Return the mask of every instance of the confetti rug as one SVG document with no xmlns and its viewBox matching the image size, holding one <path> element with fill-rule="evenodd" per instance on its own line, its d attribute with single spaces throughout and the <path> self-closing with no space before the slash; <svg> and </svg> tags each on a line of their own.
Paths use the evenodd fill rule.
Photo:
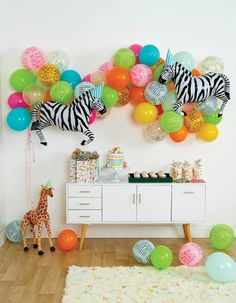
<svg viewBox="0 0 236 303">
<path fill-rule="evenodd" d="M 227 283 L 223 284 L 214 282 L 208 278 L 203 267 L 197 267 L 189 268 L 184 266 L 172 267 L 162 271 L 157 270 L 152 267 L 83 267 L 71 266 L 68 271 L 64 293 L 62 303 L 236 303 L 236 283 Z"/>
</svg>

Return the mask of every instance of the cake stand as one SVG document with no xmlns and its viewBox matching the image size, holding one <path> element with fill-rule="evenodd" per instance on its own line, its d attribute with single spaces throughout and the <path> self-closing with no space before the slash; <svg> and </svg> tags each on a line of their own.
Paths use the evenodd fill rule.
<svg viewBox="0 0 236 303">
<path fill-rule="evenodd" d="M 106 171 L 110 173 L 112 173 L 112 177 L 110 181 L 113 182 L 121 182 L 122 180 L 119 174 L 119 172 L 126 170 L 130 170 L 129 169 L 128 167 L 117 168 L 103 167 L 102 166 L 102 170 Z"/>
</svg>

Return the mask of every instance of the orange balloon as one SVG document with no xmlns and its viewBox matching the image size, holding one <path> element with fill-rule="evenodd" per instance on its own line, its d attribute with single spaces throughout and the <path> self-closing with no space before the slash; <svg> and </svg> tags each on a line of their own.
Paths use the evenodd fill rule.
<svg viewBox="0 0 236 303">
<path fill-rule="evenodd" d="M 43 101 L 48 102 L 52 100 L 50 94 L 50 90 L 46 91 L 46 93 L 45 100 Z"/>
<path fill-rule="evenodd" d="M 171 81 L 167 86 L 168 91 L 175 91 L 175 86 L 174 82 Z"/>
<path fill-rule="evenodd" d="M 170 138 L 174 141 L 176 142 L 180 142 L 184 141 L 187 136 L 188 132 L 186 127 L 184 124 L 181 129 L 179 131 L 171 133 L 169 133 Z"/>
<path fill-rule="evenodd" d="M 199 70 L 194 68 L 193 70 L 192 68 L 192 74 L 193 76 L 197 76 L 197 77 L 202 75 L 200 71 Z"/>
<path fill-rule="evenodd" d="M 131 86 L 130 92 L 130 96 L 129 94 L 130 101 L 133 105 L 137 105 L 141 103 L 148 101 L 146 100 L 144 95 L 145 87 L 141 87 L 133 86 L 132 88 Z"/>
<path fill-rule="evenodd" d="M 108 85 L 117 90 L 123 89 L 129 84 L 130 80 L 129 72 L 125 69 L 121 67 L 114 67 L 107 75 L 107 77 Z"/>
<path fill-rule="evenodd" d="M 63 251 L 69 251 L 76 247 L 77 240 L 77 236 L 75 232 L 72 230 L 68 229 L 63 231 L 59 234 L 57 241 L 58 247 Z"/>
</svg>

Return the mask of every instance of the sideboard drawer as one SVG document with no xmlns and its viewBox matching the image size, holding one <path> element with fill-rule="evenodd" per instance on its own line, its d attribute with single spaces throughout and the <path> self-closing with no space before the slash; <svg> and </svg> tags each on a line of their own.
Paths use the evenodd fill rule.
<svg viewBox="0 0 236 303">
<path fill-rule="evenodd" d="M 68 198 L 68 209 L 101 209 L 101 204 L 102 206 L 101 199 L 102 198 L 84 198 L 78 197 L 80 198 Z"/>
<path fill-rule="evenodd" d="M 101 191 L 101 186 L 97 185 L 68 185 L 68 197 L 101 197 L 102 189 Z"/>
<path fill-rule="evenodd" d="M 76 223 L 93 222 L 101 222 L 101 211 L 99 210 L 69 210 L 68 213 L 68 223 Z"/>
<path fill-rule="evenodd" d="M 172 222 L 199 222 L 205 220 L 205 184 L 199 185 L 193 185 L 187 184 L 189 185 L 173 185 L 172 194 Z"/>
</svg>

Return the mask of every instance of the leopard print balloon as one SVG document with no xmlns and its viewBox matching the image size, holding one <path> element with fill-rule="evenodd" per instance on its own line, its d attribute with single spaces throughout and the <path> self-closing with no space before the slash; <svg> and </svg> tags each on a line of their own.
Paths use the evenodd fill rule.
<svg viewBox="0 0 236 303">
<path fill-rule="evenodd" d="M 106 108 L 106 113 L 102 114 L 101 115 L 98 111 L 97 114 L 97 119 L 103 119 L 110 115 L 111 111 L 111 108 Z"/>
<path fill-rule="evenodd" d="M 119 91 L 119 98 L 115 106 L 118 107 L 120 107 L 128 104 L 129 102 L 130 87 L 127 87 Z"/>
<path fill-rule="evenodd" d="M 40 69 L 38 73 L 38 78 L 41 83 L 47 86 L 52 86 L 54 83 L 59 81 L 60 79 L 60 73 L 57 67 L 53 64 L 44 64 Z"/>
<path fill-rule="evenodd" d="M 188 130 L 190 132 L 195 133 L 195 132 L 199 131 L 204 124 L 204 120 L 202 115 L 199 111 L 193 110 L 192 110 L 186 114 L 188 115 L 184 117 L 184 124 Z"/>
<path fill-rule="evenodd" d="M 157 63 L 153 65 L 150 67 L 153 72 L 159 65 L 161 65 L 165 63 L 164 59 L 160 58 Z"/>
</svg>

